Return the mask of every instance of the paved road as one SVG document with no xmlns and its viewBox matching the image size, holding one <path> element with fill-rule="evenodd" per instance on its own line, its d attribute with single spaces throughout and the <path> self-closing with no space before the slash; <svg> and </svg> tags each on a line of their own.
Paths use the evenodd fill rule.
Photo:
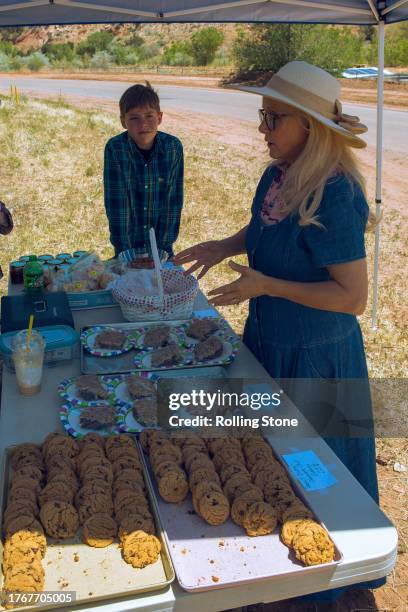
<svg viewBox="0 0 408 612">
<path fill-rule="evenodd" d="M 172 109 L 185 110 L 189 112 L 198 112 L 256 122 L 257 111 L 260 101 L 259 97 L 251 94 L 221 90 L 168 86 L 158 86 L 163 110 Z M 118 82 L 82 80 L 78 81 L 72 80 L 43 79 L 17 76 L 9 77 L 3 75 L 0 79 L 0 91 L 8 91 L 11 84 L 15 84 L 21 91 L 26 92 L 30 91 L 45 94 L 54 94 L 82 96 L 87 96 L 117 101 L 129 83 Z M 408 154 L 408 112 L 385 109 L 384 114 L 384 147 L 396 153 Z M 369 145 L 375 145 L 376 139 L 376 112 L 374 107 L 346 104 L 343 109 L 350 114 L 358 114 L 369 130 L 365 137 Z"/>
</svg>

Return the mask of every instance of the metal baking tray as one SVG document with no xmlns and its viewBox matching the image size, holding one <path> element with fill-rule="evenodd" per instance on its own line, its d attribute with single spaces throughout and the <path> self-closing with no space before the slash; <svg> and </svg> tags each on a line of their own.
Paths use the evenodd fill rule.
<svg viewBox="0 0 408 612">
<path fill-rule="evenodd" d="M 156 496 L 159 510 L 178 582 L 183 589 L 189 592 L 198 592 L 235 586 L 265 580 L 280 580 L 290 576 L 313 574 L 334 569 L 343 558 L 331 534 L 330 535 L 335 547 L 335 557 L 332 562 L 313 566 L 305 566 L 296 559 L 294 552 L 280 541 L 280 526 L 271 535 L 254 537 L 247 536 L 243 528 L 235 524 L 230 518 L 221 526 L 212 526 L 208 524 L 195 513 L 190 492 L 182 504 L 167 503 L 161 499 L 148 460 L 145 459 Z M 290 473 L 286 470 L 296 495 L 308 505 L 298 487 L 291 477 Z"/>
<path fill-rule="evenodd" d="M 81 343 L 81 354 L 80 358 L 81 372 L 85 374 L 109 374 L 124 373 L 132 371 L 149 371 L 154 372 L 161 376 L 168 376 L 170 372 L 174 372 L 173 376 L 179 376 L 182 371 L 194 369 L 199 369 L 200 373 L 199 376 L 204 376 L 208 375 L 213 376 L 215 368 L 224 369 L 229 363 L 223 364 L 215 361 L 210 364 L 195 364 L 188 365 L 184 364 L 157 370 L 150 367 L 139 367 L 135 364 L 134 360 L 137 354 L 147 352 L 134 348 L 127 352 L 117 356 L 109 357 L 98 357 L 93 355 L 86 350 Z M 118 329 L 129 332 L 145 327 L 151 327 L 165 324 L 171 327 L 178 327 L 186 323 L 189 320 L 165 321 L 122 323 L 113 324 L 109 323 L 103 324 L 98 324 L 98 327 L 106 327 Z M 231 336 L 237 339 L 233 341 L 238 345 L 239 341 L 231 328 L 226 325 L 228 332 Z M 89 325 L 80 329 L 80 335 L 84 331 L 95 326 Z"/>
<path fill-rule="evenodd" d="M 162 545 L 161 556 L 157 562 L 142 569 L 136 569 L 122 559 L 118 541 L 105 548 L 93 548 L 83 543 L 80 536 L 81 528 L 75 538 L 62 541 L 47 537 L 47 552 L 42 562 L 45 572 L 45 591 L 63 592 L 76 591 L 76 602 L 44 604 L 18 607 L 19 610 L 44 610 L 67 606 L 72 610 L 78 605 L 160 590 L 169 586 L 175 577 L 174 571 L 150 479 L 146 471 L 144 459 L 138 444 L 136 444 L 144 470 L 144 475 L 149 502 L 155 522 L 158 537 Z M 1 522 L 6 503 L 11 471 L 10 457 L 13 446 L 5 450 L 2 468 Z M 0 561 L 3 556 L 3 545 L 0 541 Z M 0 572 L 0 591 L 3 584 L 3 574 Z M 0 610 L 5 610 L 0 604 Z"/>
</svg>

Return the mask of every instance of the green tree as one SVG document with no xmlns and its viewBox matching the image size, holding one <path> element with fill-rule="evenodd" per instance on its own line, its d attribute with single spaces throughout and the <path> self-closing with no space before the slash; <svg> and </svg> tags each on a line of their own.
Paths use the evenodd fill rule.
<svg viewBox="0 0 408 612">
<path fill-rule="evenodd" d="M 111 55 L 106 51 L 97 51 L 93 56 L 90 61 L 90 67 L 95 69 L 102 70 L 107 70 L 112 67 L 113 59 Z"/>
<path fill-rule="evenodd" d="M 249 32 L 240 31 L 233 47 L 233 53 L 239 72 L 262 71 L 270 71 L 275 72 L 287 62 L 295 60 L 303 60 L 335 73 L 360 60 L 363 42 L 361 36 L 352 33 L 345 29 L 329 26 L 301 24 L 258 24 L 251 26 Z"/>
<path fill-rule="evenodd" d="M 224 36 L 222 32 L 214 27 L 208 27 L 200 30 L 193 34 L 191 38 L 191 53 L 195 61 L 196 65 L 207 65 L 213 61 L 216 53 L 224 40 Z"/>
<path fill-rule="evenodd" d="M 38 51 L 31 54 L 25 58 L 25 63 L 29 69 L 29 70 L 37 72 L 47 65 L 48 67 L 50 63 L 48 57 L 40 51 Z"/>
<path fill-rule="evenodd" d="M 174 42 L 171 46 L 166 49 L 163 55 L 163 62 L 168 65 L 179 66 L 185 66 L 192 65 L 194 61 L 192 55 L 191 44 L 188 42 Z"/>
<path fill-rule="evenodd" d="M 80 55 L 86 55 L 93 56 L 96 52 L 101 51 L 107 51 L 115 36 L 111 33 L 106 31 L 98 31 L 89 35 L 85 40 L 80 42 L 77 46 L 77 53 Z"/>
<path fill-rule="evenodd" d="M 66 43 L 62 43 L 56 44 L 46 43 L 42 48 L 42 52 L 46 54 L 49 59 L 52 63 L 65 60 L 68 62 L 72 61 L 76 55 L 73 43 L 71 41 Z"/>
</svg>

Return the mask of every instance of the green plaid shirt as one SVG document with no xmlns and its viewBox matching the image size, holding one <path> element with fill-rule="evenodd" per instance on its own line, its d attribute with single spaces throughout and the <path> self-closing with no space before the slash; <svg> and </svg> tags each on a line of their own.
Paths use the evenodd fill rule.
<svg viewBox="0 0 408 612">
<path fill-rule="evenodd" d="M 105 207 L 110 229 L 110 240 L 115 249 L 115 254 L 130 248 L 140 249 L 141 252 L 149 251 L 149 229 L 154 226 L 158 248 L 173 254 L 172 247 L 177 238 L 179 231 L 181 211 L 183 203 L 183 177 L 184 171 L 183 148 L 179 139 L 163 132 L 157 133 L 148 163 L 126 130 L 109 140 L 105 146 L 104 165 L 104 181 Z"/>
</svg>

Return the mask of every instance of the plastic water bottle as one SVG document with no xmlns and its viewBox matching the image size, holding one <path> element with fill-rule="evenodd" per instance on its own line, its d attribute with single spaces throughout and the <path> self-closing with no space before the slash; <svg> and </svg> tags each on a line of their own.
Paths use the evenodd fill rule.
<svg viewBox="0 0 408 612">
<path fill-rule="evenodd" d="M 24 287 L 25 291 L 30 292 L 38 292 L 44 290 L 44 273 L 42 264 L 38 260 L 36 256 L 30 256 L 29 261 L 26 263 L 23 274 L 24 280 Z"/>
</svg>

